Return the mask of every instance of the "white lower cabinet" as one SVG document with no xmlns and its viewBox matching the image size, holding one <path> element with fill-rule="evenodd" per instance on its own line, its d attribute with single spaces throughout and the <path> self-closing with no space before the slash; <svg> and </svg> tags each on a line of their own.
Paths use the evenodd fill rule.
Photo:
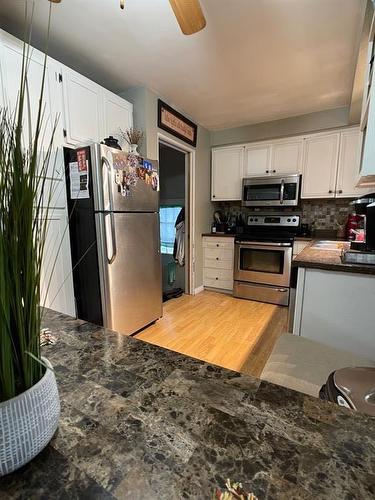
<svg viewBox="0 0 375 500">
<path fill-rule="evenodd" d="M 299 267 L 298 272 L 293 333 L 347 352 L 370 359 L 375 360 L 374 326 L 375 322 L 375 308 L 370 306 L 375 303 L 375 276 L 355 273 L 305 268 Z"/>
<path fill-rule="evenodd" d="M 203 278 L 204 286 L 206 287 L 224 291 L 233 291 L 233 271 L 234 249 L 234 238 L 226 237 L 206 236 L 208 237 L 203 237 L 203 249 L 204 259 Z"/>
<path fill-rule="evenodd" d="M 42 267 L 41 286 L 41 304 L 56 311 L 70 315 L 75 317 L 75 308 L 70 247 L 68 220 L 66 209 L 55 209 L 48 217 L 48 226 Z"/>
</svg>

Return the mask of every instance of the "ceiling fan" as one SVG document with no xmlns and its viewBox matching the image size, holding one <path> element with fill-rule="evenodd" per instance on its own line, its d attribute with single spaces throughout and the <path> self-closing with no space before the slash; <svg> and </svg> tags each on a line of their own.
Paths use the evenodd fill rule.
<svg viewBox="0 0 375 500">
<path fill-rule="evenodd" d="M 206 25 L 206 21 L 201 8 L 199 0 L 168 0 L 171 6 L 181 29 L 184 34 L 187 35 L 193 34 L 203 29 Z M 122 10 L 125 6 L 125 0 L 120 0 L 120 6 Z M 57 3 L 61 3 L 62 0 L 49 0 L 50 2 Z"/>
</svg>

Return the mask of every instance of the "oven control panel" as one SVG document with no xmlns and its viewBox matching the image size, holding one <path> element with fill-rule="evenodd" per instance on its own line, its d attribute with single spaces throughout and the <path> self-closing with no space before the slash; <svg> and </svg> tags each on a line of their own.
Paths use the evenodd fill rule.
<svg viewBox="0 0 375 500">
<path fill-rule="evenodd" d="M 270 214 L 266 215 L 250 214 L 247 219 L 247 224 L 250 226 L 266 226 L 289 227 L 298 227 L 300 222 L 300 215 L 295 214 L 281 215 L 276 215 Z"/>
</svg>

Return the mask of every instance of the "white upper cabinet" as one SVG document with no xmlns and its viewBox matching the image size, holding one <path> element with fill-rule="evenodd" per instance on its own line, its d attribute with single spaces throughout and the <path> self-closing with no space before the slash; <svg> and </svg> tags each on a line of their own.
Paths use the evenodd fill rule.
<svg viewBox="0 0 375 500">
<path fill-rule="evenodd" d="M 231 200 L 240 200 L 242 191 L 243 164 L 244 154 L 244 146 L 236 146 L 214 149 L 212 151 L 212 174 L 211 197 L 212 201 Z"/>
<path fill-rule="evenodd" d="M 102 139 L 100 131 L 101 115 L 101 87 L 85 77 L 65 66 L 62 73 L 64 101 L 64 118 L 66 134 L 66 142 L 73 145 L 84 142 L 91 141 L 98 142 Z"/>
<path fill-rule="evenodd" d="M 360 128 L 363 135 L 362 140 L 362 155 L 361 162 L 360 181 L 363 186 L 368 185 L 372 187 L 372 191 L 374 191 L 375 181 L 375 84 L 374 69 L 375 47 L 375 14 L 374 12 L 368 42 L 368 48 L 365 81 L 363 95 L 363 102 Z"/>
<path fill-rule="evenodd" d="M 371 189 L 357 188 L 356 185 L 359 179 L 360 171 L 361 136 L 359 128 L 352 129 L 341 132 L 341 137 L 339 158 L 337 174 L 336 193 L 336 197 L 358 197 L 371 191 Z"/>
<path fill-rule="evenodd" d="M 9 37 L 0 32 L 1 47 L 0 51 L 2 91 L 4 104 L 10 113 L 14 113 L 18 103 L 22 69 L 23 53 L 23 46 L 21 42 L 16 43 Z M 27 145 L 30 139 L 29 135 L 30 125 L 33 138 L 36 126 L 43 79 L 43 75 L 45 60 L 44 55 L 40 52 L 34 49 L 30 49 L 27 78 L 27 86 L 25 94 L 24 107 L 24 125 L 23 134 L 24 144 Z M 42 104 L 43 106 L 43 114 L 41 125 L 43 132 L 40 137 L 40 146 L 44 151 L 48 148 L 52 133 L 54 124 L 59 115 L 60 109 L 58 86 L 56 88 L 56 79 L 55 68 L 53 62 L 48 60 L 46 70 Z M 55 136 L 59 135 L 59 130 L 57 130 Z M 57 124 L 61 127 L 61 121 Z"/>
<path fill-rule="evenodd" d="M 133 126 L 133 107 L 130 103 L 118 96 L 107 90 L 103 90 L 103 101 L 104 121 L 103 119 L 104 129 L 102 132 L 103 138 L 110 136 L 110 135 L 118 139 L 124 150 L 125 147 L 121 137 L 120 130 L 124 131 Z"/>
<path fill-rule="evenodd" d="M 270 173 L 274 175 L 293 174 L 301 173 L 302 169 L 302 162 L 303 140 L 302 136 L 286 140 L 275 141 L 272 147 L 271 162 Z"/>
<path fill-rule="evenodd" d="M 321 134 L 306 137 L 304 145 L 303 173 L 302 178 L 302 198 L 331 198 L 335 197 L 336 178 L 339 150 L 340 138 L 340 132 Z"/>
<path fill-rule="evenodd" d="M 282 175 L 287 174 L 300 173 L 302 169 L 302 161 L 303 137 L 297 137 L 288 139 L 276 140 L 271 143 L 260 143 L 245 145 L 244 177 L 272 175 Z"/>
<path fill-rule="evenodd" d="M 270 173 L 271 163 L 271 151 L 272 147 L 271 144 L 261 144 L 256 144 L 245 146 L 244 174 L 244 177 L 259 176 L 266 175 Z"/>
</svg>

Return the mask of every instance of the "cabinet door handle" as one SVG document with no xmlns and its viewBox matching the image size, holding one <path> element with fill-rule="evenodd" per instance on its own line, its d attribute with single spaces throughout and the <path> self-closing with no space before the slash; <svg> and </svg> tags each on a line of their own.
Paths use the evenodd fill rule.
<svg viewBox="0 0 375 500">
<path fill-rule="evenodd" d="M 341 189 L 337 192 L 340 194 L 342 194 L 343 190 Z"/>
<path fill-rule="evenodd" d="M 214 278 L 217 280 L 218 280 L 218 277 Z"/>
<path fill-rule="evenodd" d="M 216 256 L 216 260 L 219 260 L 218 256 L 217 258 Z"/>
<path fill-rule="evenodd" d="M 330 190 L 328 191 L 329 193 L 330 194 L 334 191 Z"/>
<path fill-rule="evenodd" d="M 271 171 L 274 173 L 276 173 L 276 170 Z"/>
<path fill-rule="evenodd" d="M 213 195 L 213 199 L 214 198 L 217 196 Z"/>
<path fill-rule="evenodd" d="M 219 247 L 219 244 L 217 242 L 216 246 Z"/>
<path fill-rule="evenodd" d="M 269 170 L 266 170 L 266 173 L 269 173 Z"/>
</svg>

